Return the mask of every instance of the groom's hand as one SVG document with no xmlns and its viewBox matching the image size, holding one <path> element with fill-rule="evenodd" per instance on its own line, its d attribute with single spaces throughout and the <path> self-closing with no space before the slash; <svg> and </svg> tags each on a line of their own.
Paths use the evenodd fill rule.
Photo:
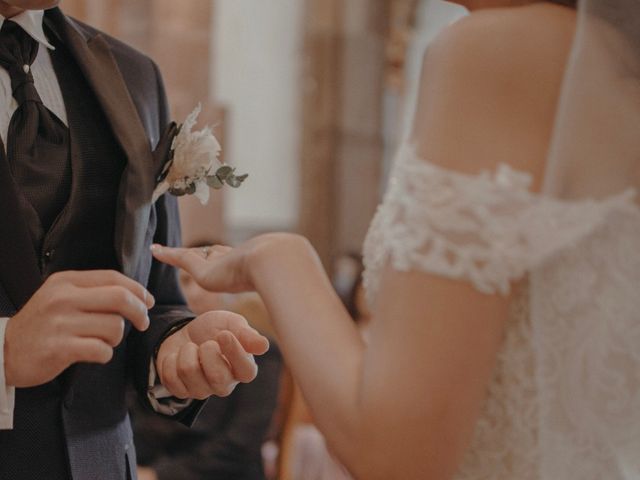
<svg viewBox="0 0 640 480">
<path fill-rule="evenodd" d="M 217 311 L 203 314 L 169 337 L 163 342 L 159 350 L 156 363 L 161 382 L 173 396 L 183 399 L 192 398 L 201 400 L 213 395 L 221 397 L 228 396 L 234 389 L 238 383 L 249 383 L 257 376 L 257 367 L 253 356 L 264 354 L 269 348 L 268 340 L 248 325 L 244 317 L 230 312 Z"/>
<path fill-rule="evenodd" d="M 153 296 L 138 283 L 115 271 L 69 271 L 52 274 L 21 310 L 7 324 L 4 344 L 5 378 L 8 385 L 25 388 L 41 385 L 53 379 L 69 366 L 77 362 L 108 363 L 113 355 L 113 348 L 121 342 L 124 334 L 124 318 L 128 319 L 137 330 L 147 330 L 149 323 L 147 311 L 154 305 Z"/>
</svg>

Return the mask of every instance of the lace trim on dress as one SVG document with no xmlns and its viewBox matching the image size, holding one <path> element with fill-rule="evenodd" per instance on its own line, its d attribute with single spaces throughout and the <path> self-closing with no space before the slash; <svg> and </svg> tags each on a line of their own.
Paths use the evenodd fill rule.
<svg viewBox="0 0 640 480">
<path fill-rule="evenodd" d="M 385 199 L 378 209 L 365 243 L 365 286 L 370 301 L 376 296 L 383 268 L 389 262 L 398 271 L 420 270 L 453 279 L 469 280 L 481 293 L 508 295 L 511 282 L 521 278 L 528 271 L 559 250 L 571 246 L 594 230 L 612 211 L 636 209 L 634 189 L 603 200 L 564 201 L 530 192 L 531 175 L 502 164 L 493 172 L 486 171 L 476 175 L 469 175 L 445 169 L 421 159 L 411 144 L 405 144 L 399 150 Z"/>
</svg>

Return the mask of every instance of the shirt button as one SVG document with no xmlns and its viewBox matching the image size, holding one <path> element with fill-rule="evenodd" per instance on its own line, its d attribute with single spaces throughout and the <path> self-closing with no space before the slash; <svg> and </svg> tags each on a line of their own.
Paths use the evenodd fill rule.
<svg viewBox="0 0 640 480">
<path fill-rule="evenodd" d="M 49 263 L 53 258 L 54 253 L 55 255 L 55 249 L 51 249 L 44 252 L 43 256 L 43 260 L 45 263 Z"/>
</svg>

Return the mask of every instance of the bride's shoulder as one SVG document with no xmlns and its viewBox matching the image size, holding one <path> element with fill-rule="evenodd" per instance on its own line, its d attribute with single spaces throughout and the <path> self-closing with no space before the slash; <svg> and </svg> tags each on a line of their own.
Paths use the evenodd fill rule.
<svg viewBox="0 0 640 480">
<path fill-rule="evenodd" d="M 505 162 L 520 170 L 530 171 L 537 179 L 542 170 L 548 144 L 549 127 L 553 122 L 559 93 L 575 29 L 575 12 L 568 8 L 550 4 L 534 4 L 529 6 L 479 10 L 447 27 L 432 43 L 425 54 L 421 83 L 421 92 L 413 132 L 414 141 L 425 158 L 445 166 L 473 172 Z"/>
<path fill-rule="evenodd" d="M 498 8 L 479 10 L 459 20 L 443 30 L 430 46 L 425 55 L 426 66 L 443 67 L 443 72 L 451 71 L 445 67 L 458 68 L 475 75 L 471 78 L 495 80 L 505 75 L 525 74 L 532 81 L 546 73 L 551 75 L 563 72 L 567 56 L 571 46 L 575 30 L 575 10 L 549 3 L 537 3 L 520 7 Z M 528 75 L 533 72 L 537 73 L 532 77 Z"/>
</svg>

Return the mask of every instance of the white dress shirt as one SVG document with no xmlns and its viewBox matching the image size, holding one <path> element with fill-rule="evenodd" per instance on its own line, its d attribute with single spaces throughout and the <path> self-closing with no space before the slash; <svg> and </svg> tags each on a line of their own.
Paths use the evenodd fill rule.
<svg viewBox="0 0 640 480">
<path fill-rule="evenodd" d="M 60 119 L 64 124 L 68 125 L 65 106 L 61 90 L 52 63 L 49 51 L 55 49 L 48 41 L 43 28 L 44 10 L 27 10 L 11 18 L 12 21 L 18 24 L 33 38 L 40 43 L 40 47 L 37 56 L 31 68 L 36 88 L 44 105 Z M 174 399 L 158 381 L 153 360 L 151 362 L 148 397 L 154 409 L 159 412 L 168 415 L 174 415 L 191 403 L 189 400 L 181 401 Z M 11 118 L 18 105 L 12 94 L 11 81 L 6 69 L 0 68 L 0 135 L 5 146 L 7 141 L 8 130 Z M 0 429 L 12 429 L 15 398 L 15 387 L 6 385 L 4 362 L 4 348 L 0 348 Z M 0 317 L 0 346 L 4 346 L 6 325 L 9 319 Z M 6 20 L 1 14 L 0 16 L 0 29 Z"/>
</svg>

